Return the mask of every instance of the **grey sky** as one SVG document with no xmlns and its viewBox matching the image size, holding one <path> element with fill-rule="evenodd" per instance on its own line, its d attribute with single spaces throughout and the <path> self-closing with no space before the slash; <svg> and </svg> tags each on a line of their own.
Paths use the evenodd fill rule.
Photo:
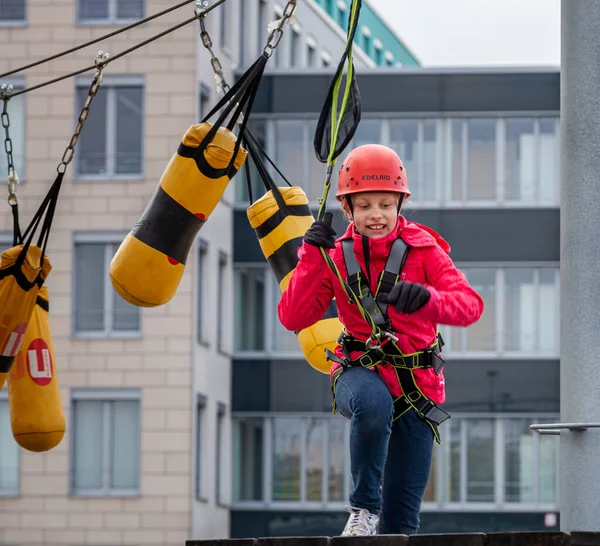
<svg viewBox="0 0 600 546">
<path fill-rule="evenodd" d="M 560 0 L 367 0 L 392 27 L 420 60 L 423 66 L 555 66 L 560 66 Z"/>
</svg>

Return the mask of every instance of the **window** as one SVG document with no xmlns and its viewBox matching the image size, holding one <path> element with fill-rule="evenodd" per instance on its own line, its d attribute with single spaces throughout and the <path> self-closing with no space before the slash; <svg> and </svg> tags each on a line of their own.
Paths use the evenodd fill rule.
<svg viewBox="0 0 600 546">
<path fill-rule="evenodd" d="M 558 117 L 538 117 L 531 115 L 525 118 L 516 116 L 476 118 L 392 117 L 369 117 L 362 120 L 352 141 L 336 161 L 339 166 L 351 149 L 362 144 L 376 142 L 390 146 L 398 153 L 404 162 L 412 194 L 410 203 L 432 207 L 557 206 L 559 202 L 558 180 L 559 170 L 559 148 Z M 270 155 L 291 183 L 303 187 L 312 205 L 321 197 L 325 178 L 325 166 L 316 159 L 313 143 L 317 118 L 254 119 L 255 123 Z M 236 197 L 241 201 L 248 198 L 241 191 Z M 311 43 L 307 37 L 307 46 L 312 49 Z M 332 200 L 335 192 L 331 191 L 329 196 Z M 335 188 L 336 174 L 332 182 Z"/>
<path fill-rule="evenodd" d="M 480 320 L 468 328 L 440 327 L 447 345 L 446 350 L 450 353 L 480 354 L 487 353 L 506 356 L 555 357 L 559 355 L 559 266 L 543 266 L 533 267 L 519 266 L 499 268 L 471 267 L 459 267 L 464 273 L 474 289 L 478 291 L 484 300 L 485 306 L 484 312 Z"/>
<path fill-rule="evenodd" d="M 0 26 L 23 23 L 25 23 L 27 14 L 26 9 L 26 0 L 0 0 Z"/>
<path fill-rule="evenodd" d="M 435 444 L 431 473 L 423 504 L 423 511 L 472 511 L 474 505 L 490 511 L 500 506 L 533 510 L 555 510 L 557 501 L 558 438 L 534 434 L 528 427 L 533 423 L 556 421 L 557 416 L 520 414 L 457 414 L 441 428 L 442 445 Z M 346 503 L 351 484 L 349 453 L 349 421 L 340 417 L 321 414 L 290 415 L 273 413 L 267 416 L 245 414 L 233 415 L 233 499 L 236 506 L 268 507 L 277 510 L 285 506 L 299 506 L 338 509 Z"/>
<path fill-rule="evenodd" d="M 300 58 L 301 50 L 300 46 L 301 38 L 300 29 L 294 26 L 291 33 L 290 52 L 290 66 L 295 67 L 300 66 Z"/>
<path fill-rule="evenodd" d="M 264 266 L 247 268 L 236 266 L 234 277 L 235 310 L 234 314 L 235 328 L 234 347 L 236 351 L 265 351 L 265 326 L 266 292 L 265 287 L 266 281 L 265 276 L 267 271 Z"/>
<path fill-rule="evenodd" d="M 135 390 L 83 390 L 75 389 L 72 394 L 72 445 L 70 478 L 72 494 L 84 496 L 129 496 L 139 494 L 140 480 L 140 399 L 139 392 Z"/>
<path fill-rule="evenodd" d="M 416 202 L 437 202 L 439 193 L 437 188 L 438 172 L 440 162 L 438 152 L 441 147 L 438 135 L 438 125 L 437 120 L 431 119 L 422 120 L 410 119 L 396 119 L 390 121 L 390 145 L 399 155 L 403 161 L 413 197 L 411 199 Z"/>
<path fill-rule="evenodd" d="M 322 67 L 328 67 L 331 65 L 332 59 L 331 55 L 328 51 L 324 50 L 321 52 Z"/>
<path fill-rule="evenodd" d="M 228 52 L 232 52 L 233 48 L 231 42 L 232 37 L 230 19 L 230 10 L 224 7 L 219 10 L 219 44 L 220 48 L 225 50 Z"/>
<path fill-rule="evenodd" d="M 217 334 L 216 338 L 218 351 L 223 352 L 225 351 L 223 335 L 224 331 L 224 327 L 225 315 L 224 311 L 225 307 L 225 297 L 226 295 L 224 287 L 227 283 L 225 278 L 227 270 L 227 257 L 223 252 L 219 252 L 218 271 L 219 271 L 218 275 L 217 302 Z"/>
<path fill-rule="evenodd" d="M 311 37 L 307 37 L 307 67 L 312 67 L 316 66 L 316 41 Z"/>
<path fill-rule="evenodd" d="M 0 497 L 18 496 L 20 491 L 20 449 L 13 436 L 11 426 L 7 390 L 0 392 Z"/>
<path fill-rule="evenodd" d="M 210 111 L 209 105 L 210 101 L 210 88 L 202 83 L 200 84 L 199 105 L 199 121 L 202 121 L 204 118 Z"/>
<path fill-rule="evenodd" d="M 9 132 L 12 144 L 12 151 L 14 167 L 17 174 L 20 180 L 24 180 L 25 146 L 25 104 L 24 95 L 20 95 L 10 99 L 7 104 L 7 112 L 10 123 Z M 5 182 L 8 178 L 8 163 L 4 145 L 5 134 L 2 128 L 2 146 L 0 146 L 0 180 Z M 15 92 L 24 87 L 22 80 L 17 84 L 12 81 L 0 81 L 0 85 L 5 83 L 13 86 Z M 4 3 L 0 0 L 0 27 L 2 21 L 1 16 Z M 4 105 L 0 101 L 0 113 Z"/>
<path fill-rule="evenodd" d="M 205 307 L 207 307 L 205 302 L 207 270 L 208 262 L 208 244 L 204 239 L 199 239 L 198 244 L 198 262 L 197 285 L 196 289 L 197 297 L 197 342 L 203 344 L 207 344 L 206 326 L 204 320 Z"/>
<path fill-rule="evenodd" d="M 110 263 L 123 238 L 116 235 L 107 235 L 75 234 L 74 259 L 75 274 L 73 326 L 74 335 L 96 337 L 138 337 L 140 333 L 140 309 L 121 298 L 115 291 L 112 285 L 109 274 Z"/>
<path fill-rule="evenodd" d="M 76 149 L 76 175 L 81 178 L 101 179 L 141 177 L 143 172 L 143 120 L 144 116 L 143 87 L 139 79 L 133 78 L 129 80 L 105 77 L 105 84 L 101 87 L 90 108 L 89 116 Z M 88 93 L 88 85 L 77 84 L 77 116 L 84 104 Z"/>
<path fill-rule="evenodd" d="M 78 0 L 77 5 L 77 19 L 79 23 L 96 24 L 118 24 L 129 23 L 144 18 L 145 14 L 145 0 Z"/>
<path fill-rule="evenodd" d="M 222 475 L 226 467 L 222 463 L 222 458 L 226 452 L 226 448 L 223 444 L 225 436 L 224 425 L 226 410 L 226 406 L 222 403 L 218 402 L 217 407 L 216 440 L 215 439 L 216 451 L 216 468 L 215 472 L 216 502 L 217 505 L 222 505 L 226 503 L 225 482 Z"/>
<path fill-rule="evenodd" d="M 203 485 L 203 457 L 205 453 L 203 446 L 205 445 L 204 441 L 204 431 L 207 398 L 199 393 L 197 396 L 196 411 L 196 434 L 195 473 L 196 477 L 195 482 L 195 492 L 196 500 L 205 500 Z"/>
</svg>

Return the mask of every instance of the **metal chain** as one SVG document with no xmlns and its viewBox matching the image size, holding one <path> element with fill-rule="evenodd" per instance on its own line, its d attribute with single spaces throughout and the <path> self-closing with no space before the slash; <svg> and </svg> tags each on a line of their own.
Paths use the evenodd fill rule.
<svg viewBox="0 0 600 546">
<path fill-rule="evenodd" d="M 297 0 L 289 0 L 284 9 L 283 14 L 281 19 L 275 22 L 278 25 L 271 30 L 271 25 L 269 25 L 270 32 L 268 36 L 268 40 L 263 52 L 267 57 L 271 56 L 281 40 L 283 36 L 283 26 L 288 22 L 293 23 L 295 20 L 295 12 L 297 5 Z"/>
<path fill-rule="evenodd" d="M 8 170 L 8 203 L 12 206 L 17 206 L 17 184 L 20 182 L 18 176 L 14 167 L 13 148 L 9 130 L 10 126 L 10 120 L 7 108 L 8 102 L 13 89 L 12 85 L 3 84 L 0 88 L 0 98 L 3 102 L 3 110 L 1 116 L 1 122 L 5 132 L 4 147 L 7 158 Z"/>
<path fill-rule="evenodd" d="M 76 127 L 69 143 L 64 153 L 61 161 L 57 168 L 58 174 L 64 174 L 68 165 L 72 160 L 74 156 L 74 149 L 89 113 L 89 109 L 92 101 L 99 89 L 102 82 L 102 72 L 111 55 L 100 50 L 95 58 L 96 70 L 93 80 L 88 91 L 88 96 L 78 118 Z"/>
</svg>

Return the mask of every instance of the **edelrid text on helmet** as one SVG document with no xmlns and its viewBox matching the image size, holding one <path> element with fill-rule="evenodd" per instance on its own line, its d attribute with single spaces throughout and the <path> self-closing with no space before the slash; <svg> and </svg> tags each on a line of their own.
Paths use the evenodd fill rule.
<svg viewBox="0 0 600 546">
<path fill-rule="evenodd" d="M 404 194 L 406 200 L 411 194 L 408 185 L 407 176 L 402 161 L 395 151 L 388 147 L 378 144 L 367 144 L 356 148 L 350 152 L 342 164 L 338 178 L 338 186 L 336 197 L 340 201 L 342 196 L 364 192 L 391 192 Z"/>
</svg>

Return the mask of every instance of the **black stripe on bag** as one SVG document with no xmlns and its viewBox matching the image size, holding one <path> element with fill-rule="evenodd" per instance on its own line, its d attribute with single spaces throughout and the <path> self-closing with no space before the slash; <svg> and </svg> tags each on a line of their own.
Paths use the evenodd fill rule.
<svg viewBox="0 0 600 546">
<path fill-rule="evenodd" d="M 329 319 L 334 318 L 338 318 L 338 313 L 336 300 L 332 300 L 327 310 L 321 320 Z"/>
<path fill-rule="evenodd" d="M 298 262 L 297 252 L 303 241 L 303 237 L 298 237 L 290 240 L 285 243 L 267 259 L 268 262 L 276 278 L 278 283 L 297 266 Z"/>
<path fill-rule="evenodd" d="M 0 356 L 0 373 L 8 373 L 10 370 L 16 358 L 16 356 Z"/>
<path fill-rule="evenodd" d="M 302 217 L 306 216 L 311 217 L 311 212 L 308 205 L 297 205 L 295 206 L 286 206 L 285 208 L 277 210 L 277 212 L 255 229 L 258 238 L 262 239 L 278 227 L 287 216 L 295 216 Z"/>
<path fill-rule="evenodd" d="M 181 143 L 178 148 L 177 152 L 181 157 L 194 159 L 195 162 L 200 173 L 206 177 L 212 179 L 218 179 L 226 175 L 230 178 L 233 178 L 237 172 L 237 170 L 232 163 L 230 167 L 218 169 L 210 165 L 204 156 L 204 153 L 198 153 L 198 147 L 190 147 Z"/>
<path fill-rule="evenodd" d="M 45 311 L 48 312 L 49 312 L 49 302 L 41 297 L 39 295 L 36 299 L 36 304 Z"/>
<path fill-rule="evenodd" d="M 188 254 L 195 237 L 206 220 L 202 220 L 176 201 L 159 185 L 143 214 L 130 233 L 142 242 L 180 263 L 185 265 Z"/>
</svg>

